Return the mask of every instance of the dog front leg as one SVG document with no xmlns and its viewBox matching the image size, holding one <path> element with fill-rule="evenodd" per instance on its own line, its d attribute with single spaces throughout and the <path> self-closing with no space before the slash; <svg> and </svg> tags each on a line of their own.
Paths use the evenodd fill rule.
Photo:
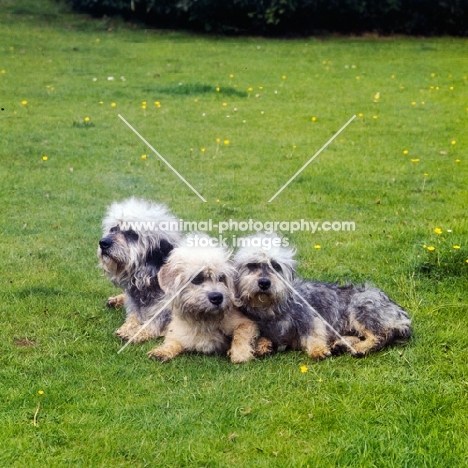
<svg viewBox="0 0 468 468">
<path fill-rule="evenodd" d="M 166 339 L 163 344 L 154 348 L 147 353 L 148 357 L 164 362 L 171 360 L 183 352 L 184 348 L 180 342 L 176 340 L 170 339 Z"/>
<path fill-rule="evenodd" d="M 231 347 L 228 353 L 228 355 L 233 363 L 243 363 L 253 359 L 254 353 L 253 344 L 258 333 L 257 327 L 253 322 L 245 321 L 236 326 L 233 332 Z"/>
</svg>

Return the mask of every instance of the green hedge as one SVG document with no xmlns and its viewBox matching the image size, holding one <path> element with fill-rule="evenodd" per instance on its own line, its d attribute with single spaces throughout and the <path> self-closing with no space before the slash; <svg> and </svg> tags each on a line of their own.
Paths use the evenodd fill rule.
<svg viewBox="0 0 468 468">
<path fill-rule="evenodd" d="M 466 36 L 468 32 L 468 0 L 72 0 L 73 7 L 77 10 L 99 15 L 122 14 L 125 18 L 140 20 L 159 27 L 178 27 L 208 31 L 256 34 L 297 35 L 312 34 L 320 32 L 333 32 L 352 33 L 375 32 L 383 34 L 440 35 L 459 35 Z"/>
</svg>

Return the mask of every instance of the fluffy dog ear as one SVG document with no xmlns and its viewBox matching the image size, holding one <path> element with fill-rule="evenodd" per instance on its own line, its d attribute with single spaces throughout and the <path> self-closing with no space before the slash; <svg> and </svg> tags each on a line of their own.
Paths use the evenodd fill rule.
<svg viewBox="0 0 468 468">
<path fill-rule="evenodd" d="M 170 252 L 173 250 L 174 246 L 164 239 L 162 239 L 158 248 L 149 251 L 145 260 L 146 268 L 153 271 L 153 275 L 155 276 L 164 263 L 165 263 Z"/>
<path fill-rule="evenodd" d="M 159 251 L 160 249 L 163 258 L 163 262 L 165 262 L 170 252 L 174 249 L 174 245 L 173 245 L 165 239 L 161 239 L 160 244 Z"/>
<path fill-rule="evenodd" d="M 170 291 L 174 286 L 175 281 L 177 276 L 175 271 L 173 269 L 171 264 L 164 264 L 161 268 L 158 273 L 158 281 L 161 288 L 165 292 Z"/>
</svg>

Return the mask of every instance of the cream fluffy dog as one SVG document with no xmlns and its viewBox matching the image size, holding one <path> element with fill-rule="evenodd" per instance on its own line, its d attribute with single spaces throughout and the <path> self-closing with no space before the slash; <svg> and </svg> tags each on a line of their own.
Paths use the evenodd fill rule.
<svg viewBox="0 0 468 468">
<path fill-rule="evenodd" d="M 190 246 L 191 242 L 196 236 L 187 236 L 184 245 L 173 250 L 169 256 L 166 264 L 162 266 L 158 274 L 159 284 L 166 294 L 166 298 L 175 297 L 172 303 L 172 320 L 168 326 L 163 344 L 148 352 L 149 357 L 163 361 L 167 361 L 186 351 L 193 351 L 205 354 L 228 354 L 233 363 L 242 363 L 254 358 L 254 343 L 258 333 L 256 324 L 247 318 L 235 307 L 232 265 L 229 261 L 229 252 L 220 247 L 206 247 Z"/>
</svg>

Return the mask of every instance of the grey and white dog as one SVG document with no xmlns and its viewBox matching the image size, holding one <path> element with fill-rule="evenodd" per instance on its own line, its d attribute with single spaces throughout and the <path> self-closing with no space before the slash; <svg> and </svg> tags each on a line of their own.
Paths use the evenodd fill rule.
<svg viewBox="0 0 468 468">
<path fill-rule="evenodd" d="M 141 326 L 158 311 L 164 294 L 160 287 L 157 275 L 169 254 L 180 242 L 180 233 L 175 229 L 170 228 L 177 226 L 177 219 L 163 205 L 132 197 L 121 202 L 115 202 L 109 208 L 103 221 L 103 236 L 99 242 L 98 252 L 99 264 L 108 278 L 117 286 L 123 289 L 125 293 L 108 299 L 108 306 L 126 305 L 126 322 L 115 332 L 121 339 L 139 342 L 162 336 L 170 319 L 170 309 L 160 314 L 140 333 Z"/>
<path fill-rule="evenodd" d="M 260 337 L 257 347 L 257 355 L 263 355 L 286 347 L 297 350 L 305 350 L 312 359 L 322 359 L 345 350 L 357 357 L 378 350 L 393 343 L 406 341 L 411 335 L 411 321 L 406 311 L 388 298 L 384 292 L 374 287 L 349 285 L 345 286 L 304 280 L 295 277 L 295 250 L 281 245 L 281 238 L 258 234 L 242 239 L 244 246 L 239 249 L 233 260 L 237 275 L 235 279 L 237 299 L 242 303 L 241 311 L 259 325 Z"/>
</svg>

